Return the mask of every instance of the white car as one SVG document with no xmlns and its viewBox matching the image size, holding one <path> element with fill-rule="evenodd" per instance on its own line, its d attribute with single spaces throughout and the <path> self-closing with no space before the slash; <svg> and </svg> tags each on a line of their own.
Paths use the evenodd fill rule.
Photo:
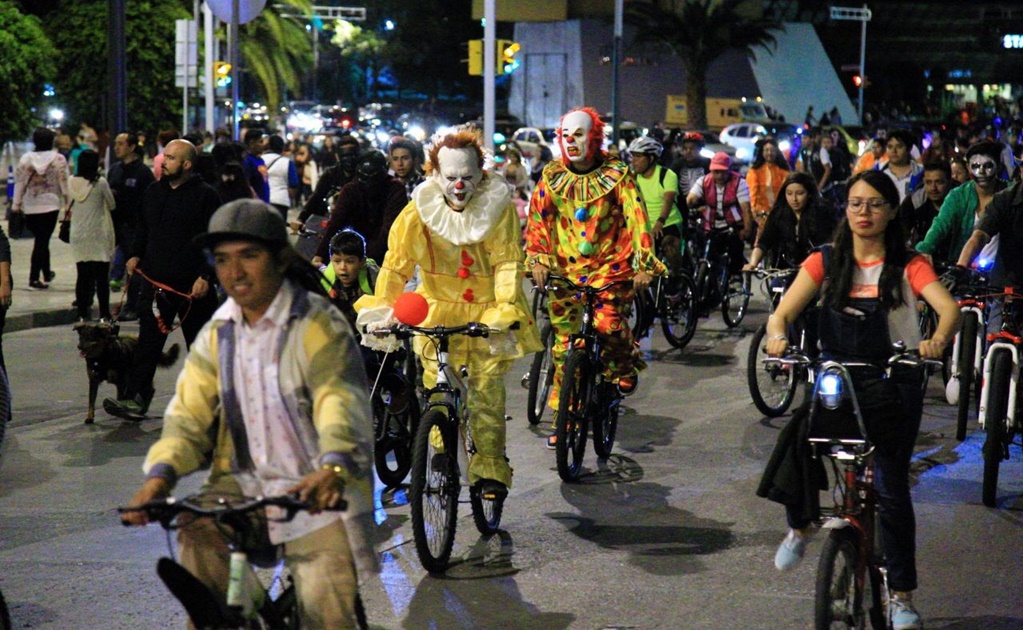
<svg viewBox="0 0 1023 630">
<path fill-rule="evenodd" d="M 540 129 L 531 127 L 523 127 L 516 130 L 511 136 L 510 141 L 513 141 L 521 148 L 524 160 L 530 164 L 534 163 L 539 158 L 541 146 L 546 146 L 550 147 L 544 134 Z"/>
<path fill-rule="evenodd" d="M 752 161 L 754 155 L 755 145 L 758 140 L 769 134 L 763 125 L 758 123 L 744 122 L 726 126 L 719 135 L 722 142 L 736 148 L 736 157 L 747 162 Z"/>
</svg>

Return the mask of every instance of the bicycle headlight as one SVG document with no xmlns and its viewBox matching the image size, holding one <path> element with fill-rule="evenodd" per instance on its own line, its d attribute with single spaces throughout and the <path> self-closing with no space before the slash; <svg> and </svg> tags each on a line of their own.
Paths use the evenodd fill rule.
<svg viewBox="0 0 1023 630">
<path fill-rule="evenodd" d="M 833 410 L 837 409 L 842 401 L 843 393 L 843 385 L 841 376 L 836 374 L 826 373 L 821 378 L 818 390 L 822 404 L 828 409 Z"/>
<path fill-rule="evenodd" d="M 993 264 L 993 259 L 982 258 L 978 260 L 977 265 L 978 270 L 985 271 L 989 269 Z"/>
</svg>

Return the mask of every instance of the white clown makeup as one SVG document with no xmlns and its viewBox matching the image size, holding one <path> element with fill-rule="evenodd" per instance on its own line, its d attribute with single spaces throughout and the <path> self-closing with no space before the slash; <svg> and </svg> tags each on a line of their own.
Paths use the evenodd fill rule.
<svg viewBox="0 0 1023 630">
<path fill-rule="evenodd" d="M 456 148 L 442 147 L 437 154 L 439 167 L 437 176 L 447 203 L 453 209 L 460 211 L 464 209 L 478 187 L 482 179 L 482 172 L 478 165 L 478 155 L 472 148 Z"/>
<path fill-rule="evenodd" d="M 561 127 L 561 140 L 563 153 L 574 164 L 585 163 L 589 160 L 588 147 L 589 134 L 592 128 L 593 121 L 587 113 L 580 111 L 568 113 L 563 117 Z"/>
</svg>

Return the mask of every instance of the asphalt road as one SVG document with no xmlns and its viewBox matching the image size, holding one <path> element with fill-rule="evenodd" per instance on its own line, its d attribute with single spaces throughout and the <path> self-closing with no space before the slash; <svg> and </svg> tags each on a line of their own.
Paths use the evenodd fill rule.
<svg viewBox="0 0 1023 630">
<path fill-rule="evenodd" d="M 810 545 L 806 563 L 788 575 L 775 571 L 771 558 L 786 529 L 781 507 L 756 497 L 753 490 L 784 419 L 764 420 L 748 400 L 744 368 L 750 335 L 766 314 L 754 311 L 740 329 L 727 330 L 716 315 L 702 323 L 691 345 L 682 351 L 671 350 L 657 329 L 644 346 L 650 366 L 626 406 L 614 455 L 600 466 L 590 450 L 587 475 L 577 484 L 563 484 L 556 475 L 553 452 L 543 448 L 544 431 L 531 428 L 525 419 L 524 360 L 508 375 L 509 455 L 516 473 L 499 536 L 482 540 L 475 531 L 467 503 L 462 506 L 455 549 L 456 563 L 444 577 L 430 577 L 418 566 L 403 492 L 382 494 L 379 514 L 383 573 L 364 584 L 363 595 L 374 628 L 695 628 L 786 629 L 811 627 L 815 568 L 823 536 Z M 70 327 L 27 330 L 4 336 L 14 395 L 15 420 L 4 445 L 0 475 L 0 584 L 18 628 L 181 628 L 185 616 L 154 574 L 156 558 L 167 553 L 165 534 L 158 527 L 122 528 L 112 508 L 127 501 L 141 479 L 142 456 L 161 430 L 158 418 L 130 424 L 99 413 L 96 425 L 85 426 L 86 378 Z M 931 388 L 914 466 L 921 585 L 916 601 L 928 628 L 1023 628 L 1023 455 L 1017 447 L 1003 469 L 999 508 L 987 509 L 980 502 L 982 432 L 974 430 L 964 444 L 954 441 L 954 418 L 937 385 Z M 156 409 L 165 404 L 179 366 L 158 373 Z M 202 480 L 195 474 L 181 489 L 193 488 Z"/>
</svg>

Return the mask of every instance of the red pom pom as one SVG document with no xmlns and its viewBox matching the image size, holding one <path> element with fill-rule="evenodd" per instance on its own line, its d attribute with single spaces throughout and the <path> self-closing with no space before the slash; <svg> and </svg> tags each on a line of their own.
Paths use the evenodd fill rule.
<svg viewBox="0 0 1023 630">
<path fill-rule="evenodd" d="M 428 313 L 429 307 L 425 298 L 420 294 L 413 292 L 407 292 L 400 295 L 395 302 L 393 309 L 395 318 L 400 322 L 407 325 L 414 326 L 418 325 L 425 320 Z"/>
<path fill-rule="evenodd" d="M 465 267 L 460 267 L 457 273 L 458 277 L 462 279 L 466 279 L 469 277 L 470 273 L 469 269 Z"/>
</svg>

